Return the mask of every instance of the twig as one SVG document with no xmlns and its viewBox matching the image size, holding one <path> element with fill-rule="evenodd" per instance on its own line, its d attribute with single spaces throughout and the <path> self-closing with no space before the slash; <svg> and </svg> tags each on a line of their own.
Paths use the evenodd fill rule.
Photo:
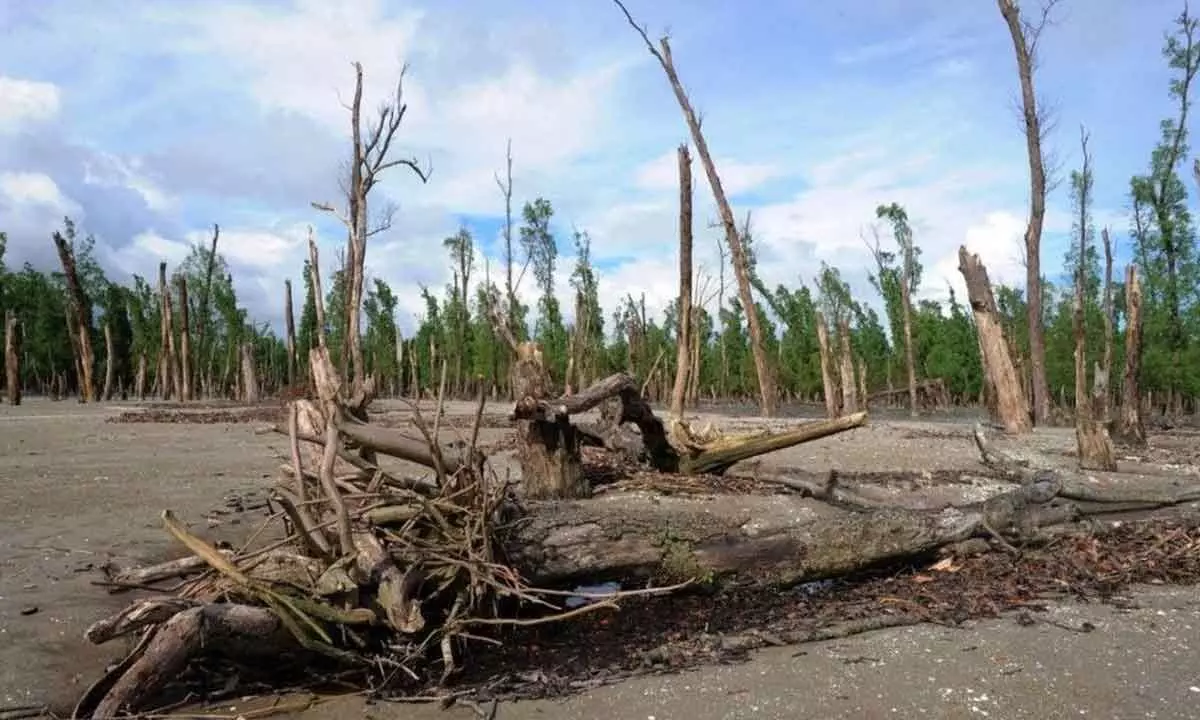
<svg viewBox="0 0 1200 720">
<path fill-rule="evenodd" d="M 308 499 L 304 475 L 304 471 L 300 455 L 298 435 L 298 417 L 299 411 L 297 406 L 293 401 L 290 405 L 289 422 L 289 433 L 291 456 L 294 473 L 296 489 L 296 497 L 299 503 L 303 503 Z"/>
</svg>

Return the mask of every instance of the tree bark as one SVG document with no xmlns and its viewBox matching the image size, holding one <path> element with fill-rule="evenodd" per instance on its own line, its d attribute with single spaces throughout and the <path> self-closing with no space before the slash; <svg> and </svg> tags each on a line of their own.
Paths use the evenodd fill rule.
<svg viewBox="0 0 1200 720">
<path fill-rule="evenodd" d="M 639 33 L 651 54 L 658 60 L 668 78 L 685 119 L 702 162 L 717 205 L 739 291 L 739 300 L 745 311 L 760 393 L 760 406 L 762 414 L 767 417 L 775 416 L 777 401 L 775 381 L 766 348 L 762 329 L 753 299 L 749 267 L 745 249 L 735 218 L 701 128 L 701 124 L 674 66 L 668 38 L 662 37 L 657 49 L 642 28 L 638 26 L 620 0 L 614 0 L 625 15 L 631 26 Z"/>
<path fill-rule="evenodd" d="M 103 329 L 105 344 L 105 374 L 102 392 L 102 396 L 105 401 L 111 400 L 114 387 L 115 368 L 114 355 L 114 345 L 110 321 L 106 318 Z"/>
<path fill-rule="evenodd" d="M 81 402 L 92 402 L 96 400 L 93 373 L 95 362 L 91 339 L 91 304 L 79 281 L 73 247 L 70 241 L 59 233 L 55 231 L 53 238 L 63 268 L 68 294 L 68 319 L 76 338 L 76 361 L 79 372 Z"/>
<path fill-rule="evenodd" d="M 287 367 L 286 371 L 287 381 L 290 388 L 294 388 L 296 381 L 297 360 L 296 353 L 296 342 L 292 292 L 292 287 L 290 279 L 285 279 L 285 316 L 286 338 Z"/>
<path fill-rule="evenodd" d="M 536 499 L 584 498 L 591 494 L 590 484 L 583 473 L 578 433 L 566 416 L 549 418 L 518 419 L 516 427 L 517 457 L 521 468 L 523 489 L 526 497 Z M 520 404 L 549 398 L 550 377 L 544 365 L 540 346 L 533 342 L 521 342 L 516 347 L 516 359 L 513 365 L 511 383 Z"/>
<path fill-rule="evenodd" d="M 867 409 L 869 401 L 868 388 L 867 367 L 863 358 L 860 355 L 857 359 L 858 399 L 863 410 Z"/>
<path fill-rule="evenodd" d="M 692 252 L 693 248 L 693 228 L 691 160 L 687 145 L 682 143 L 678 149 L 678 165 L 680 189 L 680 203 L 679 234 L 680 250 L 679 283 L 679 310 L 677 340 L 677 363 L 671 402 L 671 415 L 682 418 L 685 406 L 687 385 L 692 360 L 690 356 L 691 348 L 692 309 L 691 305 L 693 272 Z"/>
<path fill-rule="evenodd" d="M 1045 346 L 1042 316 L 1042 297 L 1040 263 L 1040 244 L 1044 220 L 1047 183 L 1042 147 L 1042 119 L 1037 103 L 1034 82 L 1034 66 L 1036 62 L 1036 47 L 1045 19 L 1038 25 L 1030 25 L 1022 22 L 1016 0 L 998 0 L 999 8 L 1009 30 L 1016 57 L 1022 97 L 1022 114 L 1030 174 L 1030 215 L 1025 237 L 1027 280 L 1027 313 L 1030 337 L 1030 357 L 1034 420 L 1039 425 L 1050 421 L 1050 397 L 1045 366 Z"/>
<path fill-rule="evenodd" d="M 178 287 L 180 310 L 180 333 L 179 360 L 181 384 L 180 389 L 180 400 L 186 402 L 194 400 L 193 375 L 191 341 L 191 324 L 187 280 L 185 275 L 181 273 L 178 276 Z"/>
<path fill-rule="evenodd" d="M 857 385 L 855 379 L 854 365 L 850 341 L 850 331 L 848 319 L 843 318 L 839 323 L 838 333 L 840 346 L 839 359 L 840 383 L 842 395 L 841 414 L 850 414 L 858 411 Z"/>
<path fill-rule="evenodd" d="M 820 354 L 820 362 L 822 378 L 824 399 L 828 418 L 832 419 L 839 416 L 841 404 L 838 395 L 838 389 L 834 378 L 832 349 L 830 344 L 828 326 L 823 313 L 817 312 L 815 317 Z"/>
<path fill-rule="evenodd" d="M 1142 417 L 1140 387 L 1140 375 L 1142 340 L 1142 294 L 1137 264 L 1131 264 L 1127 267 L 1125 285 L 1126 313 L 1125 367 L 1122 391 L 1122 401 L 1118 437 L 1125 443 L 1143 447 L 1146 443 L 1146 435 Z"/>
<path fill-rule="evenodd" d="M 212 277 L 215 270 L 217 254 L 217 246 L 219 238 L 219 225 L 214 224 L 208 260 L 205 270 L 205 278 L 200 297 L 198 308 L 197 343 L 198 355 L 205 366 L 204 375 L 208 381 L 204 383 L 206 391 L 211 392 L 211 386 L 210 367 L 213 361 L 210 355 L 207 334 L 209 319 L 209 308 L 211 297 Z"/>
<path fill-rule="evenodd" d="M 5 364 L 7 397 L 10 405 L 17 406 L 21 404 L 22 398 L 22 392 L 20 370 L 20 361 L 22 349 L 20 324 L 14 311 L 10 309 L 5 312 Z"/>
<path fill-rule="evenodd" d="M 911 417 L 919 416 L 917 393 L 917 382 L 912 331 L 912 305 L 910 289 L 913 281 L 914 267 L 914 260 L 910 242 L 907 246 L 902 247 L 904 258 L 904 271 L 901 286 L 901 294 L 906 367 L 908 380 L 908 389 Z"/>
<path fill-rule="evenodd" d="M 1076 415 L 1075 424 L 1079 464 L 1081 469 L 1115 471 L 1117 467 L 1113 446 L 1107 431 L 1102 424 L 1096 421 L 1092 411 L 1087 380 L 1086 324 L 1085 309 L 1086 264 L 1088 245 L 1088 212 L 1092 182 L 1087 137 L 1086 133 L 1082 137 L 1083 168 L 1078 175 L 1081 179 L 1078 187 L 1079 225 L 1078 259 L 1075 271 L 1075 283 L 1073 304 L 1074 363 L 1075 381 L 1074 386 Z"/>
<path fill-rule="evenodd" d="M 1027 401 L 1024 395 L 1007 346 L 987 271 L 977 255 L 969 253 L 964 245 L 959 248 L 959 269 L 966 283 L 984 361 L 984 369 L 994 390 L 998 417 L 1008 433 L 1026 433 L 1033 430 Z"/>
<path fill-rule="evenodd" d="M 316 317 L 318 346 L 323 348 L 327 346 L 326 331 L 326 321 L 324 303 L 324 296 L 322 287 L 318 248 L 310 226 L 308 238 L 311 283 Z"/>
<path fill-rule="evenodd" d="M 176 363 L 174 355 L 174 341 L 172 325 L 172 312 L 170 292 L 167 283 L 166 262 L 160 262 L 159 269 L 160 315 L 160 352 L 158 372 L 159 384 L 162 400 L 169 400 L 174 392 L 178 392 L 179 386 L 174 380 Z"/>
<path fill-rule="evenodd" d="M 1115 323 L 1112 281 L 1113 259 L 1113 248 L 1109 230 L 1106 226 L 1101 232 L 1105 261 L 1105 269 L 1103 295 L 1104 313 L 1104 347 L 1101 373 L 1097 371 L 1094 396 L 1100 404 L 1096 408 L 1097 419 L 1107 427 L 1112 425 L 1112 377 Z"/>
<path fill-rule="evenodd" d="M 248 341 L 242 343 L 240 350 L 241 358 L 242 398 L 246 404 L 254 404 L 260 401 L 259 387 L 253 347 L 252 343 Z"/>
<path fill-rule="evenodd" d="M 146 385 L 148 360 L 145 351 L 138 353 L 138 360 L 135 378 L 135 395 L 143 402 L 146 398 Z"/>
</svg>

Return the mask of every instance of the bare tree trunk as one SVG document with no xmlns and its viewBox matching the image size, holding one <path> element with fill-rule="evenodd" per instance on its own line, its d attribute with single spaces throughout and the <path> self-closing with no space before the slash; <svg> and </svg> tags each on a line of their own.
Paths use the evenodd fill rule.
<svg viewBox="0 0 1200 720">
<path fill-rule="evenodd" d="M 828 419 L 838 418 L 840 414 L 840 402 L 838 396 L 837 386 L 834 379 L 832 353 L 827 322 L 823 314 L 817 311 L 816 320 L 824 398 Z"/>
<path fill-rule="evenodd" d="M 413 159 L 389 159 L 389 152 L 407 109 L 403 99 L 403 68 L 397 82 L 393 98 L 379 109 L 376 120 L 364 129 L 362 119 L 363 69 L 361 63 L 355 62 L 355 92 L 350 106 L 352 150 L 349 184 L 345 187 L 346 215 L 339 215 L 348 232 L 345 285 L 346 289 L 346 305 L 343 310 L 346 322 L 342 364 L 349 358 L 352 368 L 352 378 L 348 388 L 347 397 L 358 396 L 365 391 L 365 368 L 361 342 L 361 313 L 365 272 L 366 239 L 391 226 L 391 213 L 374 227 L 370 226 L 368 207 L 369 194 L 380 178 L 380 174 L 389 168 L 399 165 L 408 167 L 425 183 L 428 178 L 427 171 L 423 171 Z M 313 203 L 316 208 L 338 215 L 332 205 Z"/>
<path fill-rule="evenodd" d="M 1033 430 L 1027 401 L 1023 393 L 1007 346 L 987 271 L 977 255 L 968 253 L 964 245 L 959 247 L 959 269 L 965 280 L 974 317 L 986 373 L 994 390 L 998 417 L 1008 433 L 1026 433 Z"/>
<path fill-rule="evenodd" d="M 207 326 L 209 322 L 209 309 L 211 297 L 212 277 L 215 269 L 219 236 L 219 225 L 214 224 L 209 254 L 205 271 L 205 278 L 198 305 L 197 333 L 196 343 L 197 347 L 197 359 L 205 366 L 203 370 L 204 379 L 202 384 L 206 393 L 211 393 L 212 382 L 211 373 L 212 357 L 207 335 Z"/>
<path fill-rule="evenodd" d="M 1140 383 L 1140 373 L 1142 341 L 1142 294 L 1137 264 L 1130 264 L 1126 271 L 1125 295 L 1126 299 L 1126 328 L 1125 367 L 1122 392 L 1122 404 L 1118 435 L 1123 442 L 1141 447 L 1146 444 L 1146 435 L 1142 418 Z"/>
<path fill-rule="evenodd" d="M 64 272 L 68 295 L 68 325 L 73 328 L 76 339 L 76 361 L 79 372 L 81 402 L 92 402 L 96 399 L 93 376 L 94 356 L 91 341 L 91 308 L 90 301 L 85 294 L 78 278 L 73 247 L 70 241 L 59 233 L 55 231 L 53 238 Z"/>
<path fill-rule="evenodd" d="M 187 402 L 194 399 L 192 357 L 190 330 L 191 323 L 187 282 L 186 276 L 180 273 L 178 277 L 178 286 L 180 309 L 180 336 L 179 359 L 181 383 L 180 388 L 180 401 Z"/>
<path fill-rule="evenodd" d="M 140 352 L 138 356 L 138 360 L 135 378 L 135 395 L 143 402 L 146 398 L 146 385 L 148 360 L 145 352 Z"/>
<path fill-rule="evenodd" d="M 1073 319 L 1076 423 L 1075 424 L 1079 464 L 1081 469 L 1115 471 L 1117 467 L 1113 446 L 1106 429 L 1093 416 L 1087 380 L 1087 369 L 1085 295 L 1088 241 L 1088 212 L 1092 187 L 1091 158 L 1088 148 L 1088 136 L 1084 131 L 1081 137 L 1083 165 L 1078 175 L 1079 236 L 1073 305 Z"/>
<path fill-rule="evenodd" d="M 1095 374 L 1094 395 L 1099 403 L 1095 409 L 1097 419 L 1107 427 L 1111 427 L 1112 419 L 1112 395 L 1111 391 L 1115 328 L 1112 281 L 1113 259 L 1111 238 L 1107 226 L 1101 232 L 1105 261 L 1105 269 L 1103 295 L 1104 313 L 1104 346 L 1102 368 Z"/>
<path fill-rule="evenodd" d="M 326 321 L 318 249 L 310 225 L 308 237 L 310 264 L 310 274 L 316 318 L 318 346 L 323 348 L 327 346 L 326 333 Z"/>
<path fill-rule="evenodd" d="M 296 382 L 296 371 L 297 367 L 295 325 L 292 292 L 292 287 L 290 279 L 285 279 L 285 317 L 287 364 L 287 382 L 290 387 L 294 387 Z"/>
<path fill-rule="evenodd" d="M 914 346 L 912 332 L 912 305 L 910 288 L 912 284 L 914 258 L 907 248 L 903 248 L 904 252 L 903 277 L 901 285 L 901 293 L 905 350 L 905 357 L 908 381 L 910 412 L 911 417 L 918 417 L 917 381 L 914 354 Z"/>
<path fill-rule="evenodd" d="M 839 321 L 838 331 L 840 347 L 839 358 L 840 380 L 842 391 L 842 399 L 841 414 L 846 415 L 858 412 L 858 401 L 853 358 L 850 341 L 850 330 L 848 320 L 844 318 Z"/>
<path fill-rule="evenodd" d="M 395 396 L 400 397 L 405 397 L 404 374 L 404 343 L 401 331 L 397 328 L 396 332 L 395 349 L 396 372 L 395 381 Z"/>
<path fill-rule="evenodd" d="M 182 383 L 176 353 L 173 324 L 173 312 L 170 289 L 167 283 L 166 262 L 160 262 L 159 271 L 160 305 L 161 320 L 160 329 L 160 338 L 161 342 L 159 370 L 161 379 L 162 399 L 168 400 L 174 392 L 182 401 L 181 393 Z"/>
<path fill-rule="evenodd" d="M 105 371 L 104 382 L 102 392 L 102 398 L 106 401 L 111 400 L 114 387 L 115 368 L 114 355 L 114 345 L 110 321 L 107 318 L 104 323 L 103 331 L 105 344 Z"/>
<path fill-rule="evenodd" d="M 777 400 L 775 381 L 767 353 L 762 329 L 752 296 L 750 272 L 745 250 L 732 209 L 727 198 L 696 114 L 673 64 L 669 40 L 665 37 L 660 39 L 658 49 L 652 44 L 644 29 L 637 25 L 621 0 L 614 0 L 625 15 L 630 24 L 641 36 L 651 54 L 658 60 L 667 76 L 684 116 L 706 172 L 718 209 L 739 290 L 739 299 L 745 311 L 760 393 L 760 407 L 763 415 L 769 417 L 775 415 Z"/>
<path fill-rule="evenodd" d="M 1022 96 L 1023 120 L 1030 170 L 1031 210 L 1025 238 L 1027 278 L 1027 304 L 1030 339 L 1030 357 L 1034 419 L 1037 424 L 1046 424 L 1050 418 L 1050 395 L 1046 376 L 1044 330 L 1042 318 L 1042 297 L 1040 263 L 1040 244 L 1044 220 L 1047 183 L 1042 147 L 1043 133 L 1043 116 L 1037 105 L 1033 74 L 1037 58 L 1037 45 L 1046 22 L 1051 3 L 1043 6 L 1041 21 L 1035 24 L 1022 21 L 1016 0 L 998 0 L 999 8 L 1010 32 L 1016 57 Z"/>
<path fill-rule="evenodd" d="M 858 390 L 858 394 L 861 401 L 861 409 L 866 410 L 868 407 L 869 401 L 867 375 L 867 368 L 863 358 L 860 355 L 857 359 Z"/>
<path fill-rule="evenodd" d="M 259 390 L 254 351 L 252 342 L 247 341 L 242 343 L 240 350 L 241 358 L 242 398 L 244 403 L 251 404 L 259 403 Z"/>
<path fill-rule="evenodd" d="M 10 405 L 17 406 L 21 404 L 22 396 L 20 369 L 20 362 L 22 349 L 20 324 L 14 310 L 8 309 L 5 315 L 5 363 L 7 396 Z"/>
<path fill-rule="evenodd" d="M 677 150 L 680 191 L 679 241 L 680 245 L 679 286 L 679 309 L 677 341 L 677 363 L 671 402 L 671 415 L 682 418 L 685 406 L 687 383 L 691 365 L 692 291 L 693 269 L 692 253 L 693 249 L 693 227 L 691 160 L 687 145 L 682 143 Z"/>
</svg>

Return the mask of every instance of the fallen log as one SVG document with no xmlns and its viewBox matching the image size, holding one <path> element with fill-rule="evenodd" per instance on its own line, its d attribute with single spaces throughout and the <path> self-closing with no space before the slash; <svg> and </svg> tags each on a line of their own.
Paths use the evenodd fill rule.
<svg viewBox="0 0 1200 720">
<path fill-rule="evenodd" d="M 619 431 L 622 425 L 632 423 L 639 429 L 644 453 L 651 466 L 660 471 L 693 475 L 723 473 L 738 462 L 866 425 L 867 412 L 859 412 L 833 419 L 810 422 L 780 433 L 757 433 L 741 437 L 700 438 L 683 421 L 675 420 L 670 429 L 658 418 L 643 397 L 634 379 L 627 374 L 618 373 L 597 382 L 579 393 L 549 400 L 527 395 L 516 402 L 511 419 L 558 426 L 613 399 L 619 400 L 619 410 L 609 413 L 601 427 L 588 427 L 586 435 L 608 447 L 627 453 L 631 445 L 629 437 Z"/>
</svg>

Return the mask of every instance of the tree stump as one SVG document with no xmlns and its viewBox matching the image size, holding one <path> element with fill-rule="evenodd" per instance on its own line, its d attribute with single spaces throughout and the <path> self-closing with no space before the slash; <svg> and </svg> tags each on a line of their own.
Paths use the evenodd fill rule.
<svg viewBox="0 0 1200 720">
<path fill-rule="evenodd" d="M 587 498 L 591 493 L 591 488 L 583 474 L 579 437 L 568 416 L 564 413 L 558 415 L 517 421 L 517 455 L 522 473 L 522 483 L 525 496 L 531 499 Z M 540 346 L 534 342 L 523 342 L 516 346 L 516 360 L 510 373 L 515 396 L 521 399 L 543 400 L 549 397 L 550 377 L 545 367 Z"/>
</svg>

